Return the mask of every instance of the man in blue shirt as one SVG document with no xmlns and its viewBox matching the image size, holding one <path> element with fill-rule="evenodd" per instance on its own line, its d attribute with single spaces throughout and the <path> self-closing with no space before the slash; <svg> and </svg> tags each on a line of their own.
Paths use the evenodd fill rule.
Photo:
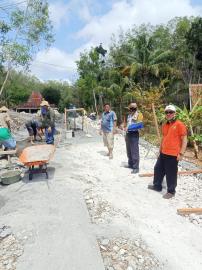
<svg viewBox="0 0 202 270">
<path fill-rule="evenodd" d="M 103 138 L 104 146 L 106 146 L 108 149 L 108 153 L 109 159 L 112 159 L 113 157 L 114 138 L 114 133 L 116 125 L 117 117 L 114 111 L 111 111 L 110 105 L 108 103 L 104 105 L 104 112 L 102 113 L 101 126 L 101 134 L 103 134 Z"/>
</svg>

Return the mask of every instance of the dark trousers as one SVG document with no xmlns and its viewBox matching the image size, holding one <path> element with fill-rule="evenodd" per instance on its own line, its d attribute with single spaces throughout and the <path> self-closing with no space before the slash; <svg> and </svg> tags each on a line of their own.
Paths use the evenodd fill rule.
<svg viewBox="0 0 202 270">
<path fill-rule="evenodd" d="M 126 146 L 128 161 L 128 166 L 134 169 L 139 169 L 139 133 L 137 132 L 130 132 L 132 133 L 127 133 L 126 136 L 125 140 L 126 142 Z"/>
<path fill-rule="evenodd" d="M 32 125 L 26 124 L 27 131 L 28 129 L 29 136 L 33 136 L 36 137 L 37 133 L 37 128 L 35 123 L 30 124 Z"/>
<path fill-rule="evenodd" d="M 153 184 L 159 191 L 162 190 L 162 184 L 164 176 L 166 176 L 167 188 L 167 192 L 174 194 L 175 193 L 175 189 L 177 185 L 177 180 L 178 164 L 177 157 L 173 156 L 167 155 L 160 153 L 154 168 L 154 177 Z"/>
<path fill-rule="evenodd" d="M 46 143 L 49 144 L 54 144 L 54 137 L 55 131 L 55 127 L 51 127 L 51 132 L 48 132 L 48 128 L 45 128 L 45 135 Z"/>
</svg>

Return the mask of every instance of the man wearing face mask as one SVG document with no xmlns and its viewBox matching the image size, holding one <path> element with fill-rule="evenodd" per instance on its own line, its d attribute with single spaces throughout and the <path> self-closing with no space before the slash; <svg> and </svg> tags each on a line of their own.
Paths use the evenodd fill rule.
<svg viewBox="0 0 202 270">
<path fill-rule="evenodd" d="M 40 115 L 42 126 L 45 130 L 45 135 L 46 143 L 49 144 L 54 144 L 55 125 L 55 114 L 54 110 L 51 109 L 49 103 L 46 101 L 44 99 L 40 105 L 41 107 Z"/>
<path fill-rule="evenodd" d="M 177 185 L 177 181 L 178 161 L 182 160 L 184 154 L 186 149 L 187 143 L 187 131 L 185 125 L 180 121 L 176 119 L 176 108 L 172 105 L 167 105 L 165 111 L 166 123 L 162 125 L 162 139 L 160 147 L 160 154 L 155 165 L 154 170 L 154 174 L 153 185 L 148 185 L 149 189 L 160 192 L 162 189 L 162 184 L 164 176 L 166 176 L 167 188 L 167 193 L 162 198 L 168 199 L 172 198 L 175 194 L 175 190 Z"/>
<path fill-rule="evenodd" d="M 125 136 L 127 154 L 128 160 L 128 166 L 126 167 L 133 169 L 132 172 L 134 174 L 139 172 L 139 129 L 143 128 L 143 116 L 141 112 L 137 109 L 137 104 L 135 103 L 131 103 L 128 107 L 129 111 L 129 114 L 127 119 L 126 138 Z"/>
</svg>

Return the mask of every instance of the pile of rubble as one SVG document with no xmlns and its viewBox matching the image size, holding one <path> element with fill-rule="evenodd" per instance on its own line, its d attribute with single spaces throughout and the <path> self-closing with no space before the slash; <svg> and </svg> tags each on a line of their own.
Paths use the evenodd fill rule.
<svg viewBox="0 0 202 270">
<path fill-rule="evenodd" d="M 0 229 L 0 269 L 3 270 L 15 270 L 16 268 L 17 259 L 23 254 L 23 247 L 13 234 L 10 227 L 5 226 L 1 226 Z"/>
<path fill-rule="evenodd" d="M 163 269 L 159 262 L 149 250 L 148 252 L 148 248 L 141 239 L 132 240 L 128 239 L 120 238 L 112 238 L 111 240 L 107 239 L 99 239 L 98 241 L 106 270 L 146 270 L 159 269 Z"/>
<path fill-rule="evenodd" d="M 180 208 L 197 208 L 201 207 L 202 197 L 202 183 L 200 175 L 197 176 L 191 175 L 187 176 L 182 176 L 178 177 L 178 180 L 177 195 L 173 201 L 173 203 L 180 205 Z M 202 215 L 191 214 L 186 216 L 185 216 L 189 221 L 198 226 L 202 227 Z"/>
<path fill-rule="evenodd" d="M 98 242 L 103 259 L 104 264 L 106 270 L 143 270 L 162 269 L 159 262 L 149 250 L 145 243 L 140 239 L 135 239 L 134 241 L 130 239 L 121 237 L 115 237 L 109 240 L 105 238 L 99 238 Z M 122 212 L 120 209 L 115 209 L 106 201 L 105 201 L 98 195 L 93 193 L 92 189 L 86 189 L 85 192 L 85 199 L 92 223 L 99 225 L 104 223 L 106 224 L 110 224 L 113 218 L 113 217 L 121 215 L 127 218 L 127 214 Z"/>
<path fill-rule="evenodd" d="M 86 203 L 91 219 L 92 223 L 97 224 L 107 222 L 108 224 L 111 220 L 111 218 L 119 214 L 120 214 L 120 212 L 115 210 L 107 201 L 105 201 L 99 196 L 93 193 L 91 189 L 85 191 L 85 199 Z"/>
<path fill-rule="evenodd" d="M 32 119 L 33 115 L 33 114 L 22 112 L 20 113 L 12 111 L 9 111 L 9 115 L 10 115 L 12 121 L 11 124 L 11 129 L 14 134 L 18 132 L 21 129 L 25 129 L 25 124 L 28 120 Z"/>
</svg>

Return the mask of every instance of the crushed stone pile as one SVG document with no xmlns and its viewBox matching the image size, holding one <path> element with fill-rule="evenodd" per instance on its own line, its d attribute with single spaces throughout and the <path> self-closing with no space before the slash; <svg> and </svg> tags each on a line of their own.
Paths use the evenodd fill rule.
<svg viewBox="0 0 202 270">
<path fill-rule="evenodd" d="M 33 114 L 22 112 L 20 113 L 12 111 L 9 111 L 9 114 L 12 120 L 11 125 L 11 129 L 14 134 L 18 133 L 19 131 L 20 130 L 25 129 L 25 123 L 29 120 L 30 120 L 37 114 Z"/>
<path fill-rule="evenodd" d="M 120 237 L 118 238 L 116 237 L 111 239 L 99 239 L 98 241 L 104 264 L 107 270 L 137 270 L 135 269 L 142 270 L 163 269 L 159 262 L 155 257 L 148 249 L 144 242 L 140 239 L 133 240 Z"/>
<path fill-rule="evenodd" d="M 19 240 L 18 240 L 12 232 L 11 228 L 5 225 L 0 227 L 0 269 L 3 270 L 15 270 L 18 257 L 20 257 L 23 253 L 23 247 Z"/>
</svg>

